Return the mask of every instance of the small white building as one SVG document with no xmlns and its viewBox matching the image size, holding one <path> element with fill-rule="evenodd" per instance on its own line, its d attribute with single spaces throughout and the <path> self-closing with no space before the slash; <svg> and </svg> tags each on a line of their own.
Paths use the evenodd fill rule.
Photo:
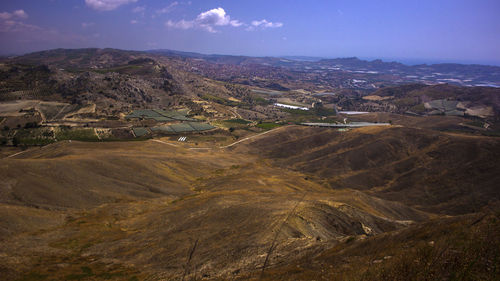
<svg viewBox="0 0 500 281">
<path fill-rule="evenodd" d="M 305 107 L 296 106 L 284 104 L 278 103 L 274 103 L 275 106 L 285 108 L 292 109 L 305 110 L 309 110 L 309 108 Z"/>
</svg>

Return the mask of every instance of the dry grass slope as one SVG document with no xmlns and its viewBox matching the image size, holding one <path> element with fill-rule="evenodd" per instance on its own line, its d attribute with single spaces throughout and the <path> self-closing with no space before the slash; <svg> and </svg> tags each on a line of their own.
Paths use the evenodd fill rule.
<svg viewBox="0 0 500 281">
<path fill-rule="evenodd" d="M 452 136 L 431 131 L 402 128 L 378 128 L 360 129 L 342 133 L 334 130 L 290 126 L 283 127 L 224 149 L 192 150 L 155 141 L 104 143 L 60 142 L 0 160 L 0 265 L 0 274 L 9 280 L 199 280 L 257 279 L 284 280 L 362 280 L 393 279 L 400 275 L 418 280 L 444 276 L 445 269 L 455 270 L 462 281 L 477 276 L 487 280 L 496 276 L 494 247 L 498 247 L 496 213 L 485 210 L 484 215 L 442 216 L 459 213 L 456 208 L 475 210 L 486 205 L 486 198 L 493 199 L 497 194 L 491 182 L 498 177 L 496 164 L 498 141 L 493 138 Z M 453 174 L 457 188 L 445 185 L 447 193 L 439 190 Z M 436 182 L 430 181 L 432 171 L 438 171 L 444 178 L 435 177 Z M 466 184 L 473 181 L 483 184 L 470 190 Z M 446 257 L 428 267 L 429 262 L 441 256 Z M 421 181 L 411 177 L 412 172 L 422 175 Z M 472 172 L 463 176 L 465 164 Z M 425 246 L 434 240 L 434 247 Z M 467 250 L 473 249 L 470 259 Z"/>
</svg>

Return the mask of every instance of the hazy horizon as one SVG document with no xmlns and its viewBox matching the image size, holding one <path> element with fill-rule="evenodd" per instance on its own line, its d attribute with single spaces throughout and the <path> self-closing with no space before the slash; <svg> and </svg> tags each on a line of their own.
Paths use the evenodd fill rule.
<svg viewBox="0 0 500 281">
<path fill-rule="evenodd" d="M 444 64 L 448 63 L 457 64 L 472 65 L 476 64 L 479 65 L 500 66 L 500 62 L 475 61 L 444 59 L 407 58 L 398 58 L 376 57 L 365 57 L 353 55 L 351 56 L 325 56 L 303 55 L 291 54 L 293 55 L 271 55 L 255 56 L 244 54 L 235 54 L 213 53 L 208 53 L 186 50 L 162 49 L 146 49 L 140 50 L 115 48 L 111 47 L 83 47 L 81 48 L 61 48 L 45 49 L 21 53 L 0 53 L 0 56 L 7 57 L 23 56 L 32 53 L 47 51 L 58 49 L 90 49 L 94 48 L 99 49 L 117 49 L 121 50 L 142 52 L 163 50 L 170 51 L 192 53 L 197 53 L 205 55 L 241 56 L 254 57 L 274 57 L 281 58 L 294 57 L 298 58 L 303 57 L 319 60 L 324 59 L 346 58 L 355 57 L 361 60 L 370 61 L 377 60 L 381 60 L 384 62 L 396 62 L 411 66 L 423 64 L 431 65 L 434 64 Z"/>
</svg>

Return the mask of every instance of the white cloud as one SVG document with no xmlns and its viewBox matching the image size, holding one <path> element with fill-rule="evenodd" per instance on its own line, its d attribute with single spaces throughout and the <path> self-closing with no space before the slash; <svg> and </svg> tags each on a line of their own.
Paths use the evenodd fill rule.
<svg viewBox="0 0 500 281">
<path fill-rule="evenodd" d="M 251 25 L 255 27 L 266 28 L 278 28 L 283 26 L 283 23 L 279 22 L 270 22 L 264 19 L 263 20 L 257 21 L 252 21 Z"/>
<path fill-rule="evenodd" d="M 183 29 L 200 28 L 212 33 L 218 32 L 214 27 L 221 26 L 228 26 L 239 27 L 245 24 L 237 20 L 231 20 L 230 16 L 226 14 L 225 10 L 219 7 L 199 14 L 196 19 L 188 21 L 182 20 L 176 22 L 169 20 L 164 24 L 168 27 Z"/>
<path fill-rule="evenodd" d="M 26 12 L 24 10 L 20 9 L 21 10 L 17 10 L 13 12 L 13 15 L 19 18 L 24 19 L 28 18 L 28 16 Z"/>
<path fill-rule="evenodd" d="M 130 23 L 132 24 L 136 24 L 139 22 L 136 20 L 131 20 Z"/>
<path fill-rule="evenodd" d="M 110 11 L 115 9 L 123 5 L 136 2 L 139 0 L 85 0 L 86 5 L 93 9 L 100 11 Z"/>
<path fill-rule="evenodd" d="M 28 14 L 23 10 L 17 10 L 11 13 L 7 12 L 0 12 L 0 20 L 7 20 L 16 18 L 19 19 L 26 19 L 28 18 Z"/>
<path fill-rule="evenodd" d="M 16 10 L 11 13 L 7 12 L 0 12 L 0 32 L 20 32 L 29 31 L 40 30 L 41 28 L 35 25 L 28 24 L 22 21 L 28 18 L 28 14 L 23 10 Z"/>
<path fill-rule="evenodd" d="M 157 14 L 163 14 L 171 12 L 174 8 L 175 7 L 180 4 L 178 3 L 180 2 L 175 1 L 173 2 L 167 6 L 162 9 L 156 11 Z"/>
<path fill-rule="evenodd" d="M 228 25 L 230 21 L 230 18 L 226 13 L 224 9 L 219 7 L 220 8 L 212 9 L 210 10 L 202 13 L 197 16 L 196 21 L 201 25 L 214 25 L 221 26 Z"/>
</svg>

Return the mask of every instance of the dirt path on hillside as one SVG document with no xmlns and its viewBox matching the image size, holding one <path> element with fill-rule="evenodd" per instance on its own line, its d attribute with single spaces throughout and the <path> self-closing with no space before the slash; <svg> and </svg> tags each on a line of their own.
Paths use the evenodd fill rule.
<svg viewBox="0 0 500 281">
<path fill-rule="evenodd" d="M 190 150 L 202 150 L 219 149 L 223 149 L 228 148 L 242 142 L 261 136 L 269 133 L 282 128 L 284 127 L 279 127 L 265 132 L 250 136 L 237 141 L 225 146 L 215 147 L 216 148 L 206 147 L 201 147 L 187 148 Z M 152 139 L 152 141 L 169 145 L 176 147 L 180 147 L 180 146 L 175 144 L 156 139 Z"/>
<path fill-rule="evenodd" d="M 237 144 L 248 140 L 251 139 L 255 138 L 274 131 L 283 128 L 281 127 L 277 127 L 279 128 L 272 129 L 270 130 L 259 134 L 244 138 L 240 140 L 225 146 L 219 147 L 222 149 L 230 147 Z"/>
</svg>

